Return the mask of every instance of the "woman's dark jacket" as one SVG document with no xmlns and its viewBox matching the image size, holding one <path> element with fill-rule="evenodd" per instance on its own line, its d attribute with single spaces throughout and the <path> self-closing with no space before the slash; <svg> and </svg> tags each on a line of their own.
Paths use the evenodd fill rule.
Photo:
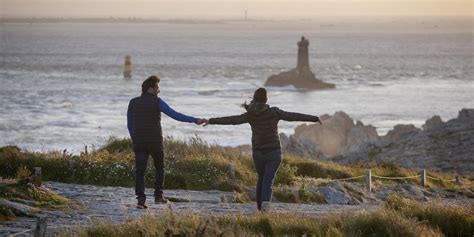
<svg viewBox="0 0 474 237">
<path fill-rule="evenodd" d="M 241 115 L 208 119 L 210 124 L 235 125 L 246 123 L 250 124 L 252 131 L 252 148 L 255 150 L 260 150 L 281 149 L 278 131 L 278 124 L 279 120 L 292 121 L 301 121 L 316 122 L 320 119 L 316 116 L 309 115 L 284 111 L 276 107 L 272 107 L 263 103 L 253 102 L 245 106 L 247 112 Z"/>
</svg>

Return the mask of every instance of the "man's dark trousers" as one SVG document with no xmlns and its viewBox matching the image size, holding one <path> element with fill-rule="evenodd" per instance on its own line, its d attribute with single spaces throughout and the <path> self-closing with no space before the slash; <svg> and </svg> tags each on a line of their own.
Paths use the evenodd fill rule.
<svg viewBox="0 0 474 237">
<path fill-rule="evenodd" d="M 151 154 L 156 171 L 155 188 L 154 196 L 160 198 L 161 198 L 163 194 L 164 174 L 164 160 L 163 143 L 159 142 L 156 144 L 134 144 L 135 162 L 136 169 L 135 172 L 135 191 L 139 203 L 144 203 L 146 199 L 145 192 L 145 175 L 147 167 L 148 158 Z"/>
</svg>

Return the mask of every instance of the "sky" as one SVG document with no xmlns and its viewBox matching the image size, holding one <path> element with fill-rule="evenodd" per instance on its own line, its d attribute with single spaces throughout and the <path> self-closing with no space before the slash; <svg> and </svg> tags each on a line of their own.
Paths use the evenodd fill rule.
<svg viewBox="0 0 474 237">
<path fill-rule="evenodd" d="M 53 17 L 84 18 L 97 17 L 101 18 L 116 17 L 128 17 L 166 19 L 210 19 L 243 18 L 246 10 L 249 18 L 268 19 L 293 19 L 327 17 L 358 17 L 362 16 L 369 17 L 376 16 L 380 17 L 427 16 L 473 16 L 473 0 L 249 0 L 245 1 L 235 0 L 146 0 L 0 0 L 0 12 L 4 18 L 15 17 Z"/>
</svg>

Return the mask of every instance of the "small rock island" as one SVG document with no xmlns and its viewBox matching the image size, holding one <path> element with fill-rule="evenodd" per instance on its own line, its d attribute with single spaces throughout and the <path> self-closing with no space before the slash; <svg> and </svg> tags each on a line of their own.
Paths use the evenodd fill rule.
<svg viewBox="0 0 474 237">
<path fill-rule="evenodd" d="M 335 88 L 335 84 L 330 83 L 326 83 L 316 78 L 314 74 L 311 70 L 309 64 L 309 54 L 308 50 L 309 42 L 303 35 L 298 43 L 297 41 L 298 48 L 297 67 L 289 71 L 282 72 L 276 75 L 270 76 L 265 83 L 265 86 L 285 86 L 292 85 L 298 89 L 314 90 L 323 89 L 331 89 Z"/>
</svg>

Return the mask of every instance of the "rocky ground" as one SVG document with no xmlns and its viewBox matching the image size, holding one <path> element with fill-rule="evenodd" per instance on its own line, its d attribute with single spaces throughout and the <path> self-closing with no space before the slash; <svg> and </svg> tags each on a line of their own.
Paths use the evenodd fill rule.
<svg viewBox="0 0 474 237">
<path fill-rule="evenodd" d="M 73 228 L 90 225 L 102 221 L 119 223 L 131 218 L 147 215 L 154 215 L 159 216 L 168 215 L 172 212 L 178 214 L 192 213 L 205 216 L 232 215 L 247 215 L 256 213 L 256 208 L 254 202 L 245 204 L 235 203 L 236 196 L 233 192 L 214 191 L 165 190 L 165 197 L 175 201 L 168 205 L 157 205 L 152 203 L 153 199 L 149 200 L 149 209 L 145 210 L 136 209 L 133 188 L 115 187 L 102 187 L 90 185 L 83 185 L 46 182 L 44 186 L 74 201 L 78 207 L 62 211 L 42 211 L 36 216 L 47 217 L 47 235 L 53 235 L 59 233 L 65 228 Z M 405 184 L 390 186 L 381 186 L 372 193 L 368 193 L 360 183 L 336 182 L 320 187 L 316 190 L 323 196 L 328 204 L 300 204 L 272 202 L 271 212 L 280 213 L 289 213 L 319 217 L 336 213 L 356 213 L 374 210 L 382 206 L 385 198 L 390 192 L 394 191 L 406 197 L 424 202 L 432 200 L 440 200 L 451 205 L 474 205 L 474 200 L 450 192 L 437 190 L 426 190 L 413 185 Z M 0 236 L 9 236 L 13 234 L 25 232 L 17 236 L 32 236 L 33 232 L 28 230 L 34 230 L 37 221 L 37 217 L 23 217 L 10 221 L 0 223 Z M 152 198 L 153 190 L 147 189 L 147 195 Z"/>
<path fill-rule="evenodd" d="M 231 202 L 235 199 L 235 194 L 231 192 L 211 191 L 165 190 L 165 197 L 175 201 L 168 205 L 154 205 L 151 198 L 148 202 L 150 208 L 146 210 L 136 209 L 133 188 L 113 187 L 101 187 L 89 185 L 82 185 L 46 182 L 45 186 L 83 206 L 77 210 L 55 211 L 41 211 L 38 216 L 47 216 L 47 235 L 55 235 L 65 228 L 74 228 L 78 226 L 87 226 L 102 220 L 118 223 L 132 218 L 150 214 L 158 216 L 167 215 L 172 211 L 177 214 L 190 213 L 207 216 L 226 215 L 244 215 L 256 213 L 255 203 L 240 204 Z M 380 206 L 380 204 L 348 205 L 321 205 L 303 204 L 273 203 L 271 212 L 285 212 L 315 216 L 323 216 L 328 214 L 344 212 L 360 212 L 372 210 Z M 7 236 L 35 229 L 37 218 L 33 217 L 21 217 L 14 220 L 0 223 L 0 236 Z M 33 232 L 29 231 L 16 236 L 32 236 Z M 148 188 L 147 193 L 149 197 L 153 196 L 152 190 Z"/>
</svg>

